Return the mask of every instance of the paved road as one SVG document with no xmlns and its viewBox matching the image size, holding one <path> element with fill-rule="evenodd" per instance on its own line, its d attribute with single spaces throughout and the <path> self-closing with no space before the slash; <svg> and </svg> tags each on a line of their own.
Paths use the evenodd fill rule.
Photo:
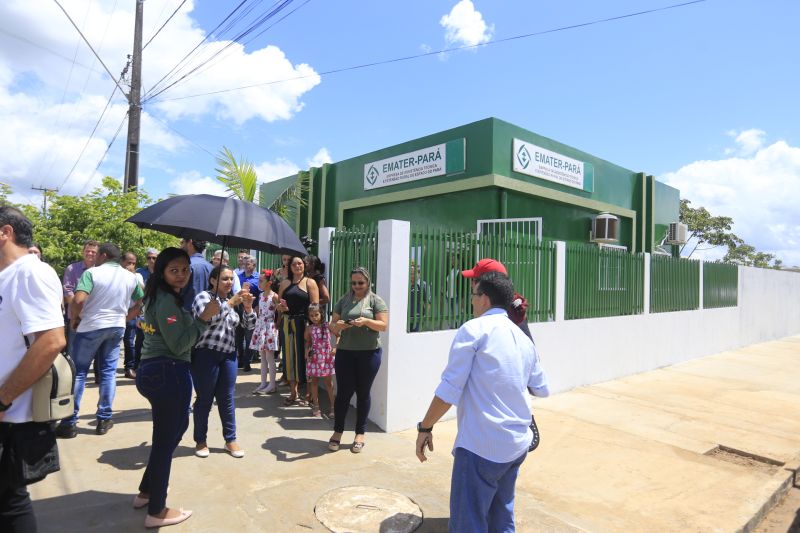
<svg viewBox="0 0 800 533">
<path fill-rule="evenodd" d="M 788 488 L 800 451 L 800 381 L 794 377 L 800 356 L 799 336 L 752 346 L 613 381 L 585 387 L 533 402 L 543 443 L 523 464 L 517 490 L 518 531 L 734 531 L 751 528 Z M 334 454 L 325 449 L 333 421 L 312 418 L 309 408 L 281 407 L 281 396 L 257 397 L 249 395 L 257 379 L 256 373 L 241 375 L 237 387 L 237 412 L 240 440 L 248 455 L 239 461 L 223 453 L 219 419 L 212 411 L 209 439 L 212 453 L 208 459 L 194 458 L 190 427 L 174 459 L 168 504 L 193 509 L 196 515 L 171 531 L 287 531 L 326 531 L 314 516 L 314 505 L 324 493 L 342 486 L 361 485 L 390 488 L 413 499 L 424 512 L 423 532 L 447 531 L 449 478 L 455 422 L 439 423 L 434 430 L 436 449 L 430 461 L 421 465 L 413 455 L 414 431 L 389 434 L 370 432 L 363 454 L 350 454 L 347 445 Z M 94 435 L 94 416 L 89 410 L 98 397 L 94 384 L 86 391 L 78 438 L 61 442 L 62 471 L 31 487 L 42 532 L 141 530 L 145 513 L 129 507 L 147 458 L 151 427 L 147 402 L 138 395 L 132 381 L 120 377 L 115 408 L 115 427 L 105 436 Z M 342 444 L 349 443 L 353 433 L 346 433 Z"/>
</svg>

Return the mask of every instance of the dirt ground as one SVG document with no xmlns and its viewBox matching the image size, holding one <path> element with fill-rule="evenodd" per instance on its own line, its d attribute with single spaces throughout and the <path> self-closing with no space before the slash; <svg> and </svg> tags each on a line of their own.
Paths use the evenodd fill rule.
<svg viewBox="0 0 800 533">
<path fill-rule="evenodd" d="M 784 500 L 769 513 L 755 529 L 755 533 L 800 533 L 800 487 L 796 484 L 787 494 Z"/>
</svg>

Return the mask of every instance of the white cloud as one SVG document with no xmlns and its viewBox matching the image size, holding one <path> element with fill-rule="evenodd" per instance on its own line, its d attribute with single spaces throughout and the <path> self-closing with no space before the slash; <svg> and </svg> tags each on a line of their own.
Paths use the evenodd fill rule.
<svg viewBox="0 0 800 533">
<path fill-rule="evenodd" d="M 31 184 L 58 187 L 77 159 L 114 86 L 108 75 L 55 3 L 6 0 L 0 3 L 0 142 L 0 173 L 16 191 L 29 188 Z M 143 106 L 141 144 L 149 148 L 141 151 L 140 168 L 163 168 L 165 156 L 187 145 L 156 117 L 169 121 L 181 117 L 199 121 L 207 116 L 238 124 L 251 120 L 287 120 L 303 108 L 302 96 L 321 81 L 310 65 L 294 65 L 276 45 L 249 51 L 235 43 L 208 66 L 161 95 L 165 99 Z M 111 0 L 62 0 L 63 6 L 117 78 L 131 49 L 134 3 Z M 143 84 L 147 90 L 206 36 L 192 17 L 193 1 L 189 0 L 143 52 Z M 118 93 L 63 191 L 71 195 L 98 184 L 102 176 L 94 170 L 127 110 L 126 99 Z M 147 0 L 144 33 L 145 42 L 178 4 L 173 0 Z M 123 128 L 102 170 L 122 175 L 125 157 L 120 158 L 118 147 L 125 144 L 126 132 Z M 196 98 L 170 101 L 166 99 L 297 77 L 306 75 L 303 79 Z M 212 40 L 198 49 L 194 67 L 229 42 Z"/>
<path fill-rule="evenodd" d="M 768 144 L 764 142 L 766 134 L 758 130 L 748 130 L 735 135 L 736 149 L 748 155 L 716 160 L 697 161 L 662 176 L 661 180 L 679 189 L 682 197 L 690 200 L 693 207 L 705 207 L 714 215 L 731 216 L 735 223 L 731 230 L 759 251 L 773 253 L 787 265 L 800 265 L 800 212 L 797 208 L 800 203 L 800 147 L 792 147 L 783 140 Z"/>
<path fill-rule="evenodd" d="M 756 129 L 749 129 L 740 132 L 733 130 L 726 133 L 733 138 L 738 147 L 734 148 L 727 148 L 724 154 L 729 155 L 749 156 L 753 154 L 764 146 L 766 133 L 762 130 Z"/>
<path fill-rule="evenodd" d="M 494 25 L 487 25 L 481 13 L 476 10 L 471 0 L 460 0 L 452 9 L 449 14 L 444 15 L 440 20 L 440 25 L 445 28 L 445 39 L 448 45 L 455 46 L 470 46 L 485 43 L 491 39 L 494 29 Z"/>
<path fill-rule="evenodd" d="M 207 194 L 219 196 L 229 196 L 226 187 L 216 179 L 208 176 L 203 176 L 199 171 L 190 171 L 179 175 L 170 182 L 171 190 L 174 194 L 182 195 L 187 194 Z"/>
<path fill-rule="evenodd" d="M 298 165 L 286 158 L 279 158 L 271 162 L 267 161 L 255 166 L 256 173 L 260 183 L 273 181 L 295 174 L 300 168 Z"/>
<path fill-rule="evenodd" d="M 320 167 L 326 163 L 332 163 L 333 161 L 327 149 L 327 148 L 322 147 L 316 154 L 306 161 L 309 167 Z"/>
</svg>

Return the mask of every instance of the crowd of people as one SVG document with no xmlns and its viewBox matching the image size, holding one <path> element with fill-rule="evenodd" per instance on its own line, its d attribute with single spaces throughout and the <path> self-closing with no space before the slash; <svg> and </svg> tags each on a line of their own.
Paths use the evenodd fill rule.
<svg viewBox="0 0 800 533">
<path fill-rule="evenodd" d="M 335 423 L 326 447 L 333 453 L 340 449 L 351 399 L 357 397 L 352 454 L 363 451 L 373 383 L 381 364 L 380 333 L 388 328 L 389 307 L 374 291 L 369 270 L 356 265 L 350 272 L 350 289 L 336 301 L 332 300 L 324 276 L 325 265 L 316 256 L 285 255 L 279 267 L 258 272 L 255 258 L 246 250 L 238 251 L 236 268 L 230 267 L 228 252 L 220 250 L 205 260 L 206 242 L 187 238 L 177 247 L 145 251 L 145 266 L 137 269 L 137 257 L 111 243 L 84 242 L 81 259 L 67 266 L 60 285 L 52 268 L 43 263 L 30 239 L 30 222 L 15 209 L 0 206 L 0 330 L 12 321 L 4 315 L 14 313 L 21 328 L 11 346 L 12 357 L 0 358 L 0 445 L 5 446 L 18 427 L 31 422 L 25 393 L 64 347 L 71 355 L 76 367 L 74 412 L 55 427 L 58 438 L 75 438 L 82 396 L 91 365 L 99 388 L 95 433 L 102 436 L 113 428 L 113 405 L 121 345 L 124 351 L 124 374 L 151 405 L 153 429 L 149 458 L 132 507 L 147 508 L 145 527 L 161 527 L 184 522 L 193 512 L 166 505 L 173 453 L 193 419 L 194 456 L 209 457 L 208 422 L 214 401 L 221 421 L 225 452 L 235 459 L 246 456 L 237 440 L 235 390 L 238 372 L 250 372 L 253 361 L 260 361 L 261 377 L 253 395 L 274 394 L 286 386 L 283 407 L 310 407 L 312 417 L 323 417 L 319 385 L 324 386 L 328 404 L 324 411 Z M 524 298 L 515 292 L 502 263 L 484 258 L 471 270 L 449 272 L 471 280 L 473 319 L 458 329 L 442 379 L 428 411 L 419 424 L 415 454 L 422 462 L 433 447 L 432 427 L 452 405 L 458 406 L 459 431 L 456 439 L 451 494 L 451 531 L 513 530 L 513 497 L 516 474 L 527 453 L 531 435 L 527 393 L 544 397 L 549 391 L 526 323 Z M 34 520 L 26 487 L 15 483 L 3 473 L 0 482 L 0 530 L 29 531 Z M 429 289 L 412 264 L 411 332 L 430 301 Z M 450 300 L 457 298 L 450 278 Z M 26 304 L 9 306 L 9 297 Z"/>
</svg>

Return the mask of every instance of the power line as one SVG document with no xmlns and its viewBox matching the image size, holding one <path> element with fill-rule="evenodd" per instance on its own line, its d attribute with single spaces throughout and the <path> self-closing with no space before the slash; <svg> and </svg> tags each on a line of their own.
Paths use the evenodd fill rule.
<svg viewBox="0 0 800 533">
<path fill-rule="evenodd" d="M 206 148 L 193 140 L 174 128 L 166 122 L 151 114 L 149 116 L 162 124 L 172 131 L 191 143 L 201 150 L 205 152 L 213 157 L 216 157 L 216 155 Z"/>
<path fill-rule="evenodd" d="M 74 22 L 68 13 L 58 0 L 54 0 L 54 1 L 62 11 L 87 45 L 100 63 L 104 68 L 109 76 L 115 83 L 122 93 L 127 96 L 123 88 L 119 85 L 119 81 L 115 78 L 109 69 L 99 56 L 82 32 Z"/>
<path fill-rule="evenodd" d="M 96 73 L 102 73 L 102 71 L 96 70 L 92 67 L 71 59 L 59 52 L 32 41 L 26 38 L 10 32 L 5 29 L 0 28 L 0 32 L 8 36 L 45 51 L 53 55 L 73 64 Z"/>
<path fill-rule="evenodd" d="M 76 168 L 98 128 L 108 109 L 117 90 L 116 86 L 110 96 L 102 112 L 81 151 L 76 161 L 58 188 L 63 188 L 65 184 L 69 179 Z"/>
<path fill-rule="evenodd" d="M 79 196 L 83 195 L 91 182 L 91 177 L 97 172 L 118 136 L 122 129 L 129 115 L 126 113 L 115 134 L 111 140 L 108 144 L 106 149 L 104 153 L 101 157 L 94 170 L 88 178 L 86 183 L 79 193 Z"/>
<path fill-rule="evenodd" d="M 704 2 L 708 0 L 692 0 L 687 2 L 601 19 L 525 34 L 490 41 L 483 43 L 449 48 L 412 55 L 383 60 L 330 70 L 319 73 L 311 74 L 232 88 L 172 98 L 164 98 L 160 101 L 173 101 L 206 96 L 293 81 L 355 70 L 394 63 L 402 62 L 461 50 L 472 49 L 533 37 L 600 24 L 683 7 Z M 152 99 L 148 98 L 147 103 Z"/>
<path fill-rule="evenodd" d="M 177 13 L 180 9 L 186 2 L 186 0 L 183 0 L 161 26 L 144 45 L 142 48 L 143 51 L 150 43 L 163 29 Z"/>
<path fill-rule="evenodd" d="M 266 21 L 273 17 L 291 3 L 294 0 L 284 0 L 279 5 L 263 16 L 248 28 L 235 37 L 222 48 L 206 60 L 193 68 L 188 72 L 154 94 L 150 95 L 147 99 L 154 98 L 161 94 L 186 78 L 211 61 L 253 31 L 259 26 L 263 25 Z"/>
</svg>

